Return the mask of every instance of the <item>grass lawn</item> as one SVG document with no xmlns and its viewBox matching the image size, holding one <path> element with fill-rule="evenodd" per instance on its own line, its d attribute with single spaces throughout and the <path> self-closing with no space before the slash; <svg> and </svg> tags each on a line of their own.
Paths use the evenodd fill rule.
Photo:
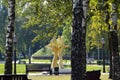
<svg viewBox="0 0 120 80">
<path fill-rule="evenodd" d="M 33 75 L 27 77 L 30 79 L 35 80 L 70 80 L 71 78 L 71 76 L 70 75 L 66 75 L 52 76 L 43 76 L 45 75 L 41 76 L 31 76 Z M 102 65 L 87 65 L 87 71 L 96 70 L 101 70 L 102 73 Z M 25 73 L 26 70 L 24 69 L 26 69 L 24 64 L 17 64 L 17 72 L 18 74 L 23 73 Z M 102 74 L 101 76 L 101 80 L 111 80 L 109 79 L 108 78 L 108 74 Z M 0 64 L 0 74 L 4 74 L 4 64 Z M 108 72 L 108 66 L 106 66 L 106 72 Z M 14 68 L 14 67 L 13 66 L 13 68 Z"/>
<path fill-rule="evenodd" d="M 101 70 L 102 73 L 103 71 L 103 66 L 101 65 L 87 65 L 87 71 L 97 70 Z M 108 73 L 109 71 L 109 66 L 107 64 L 105 67 L 106 72 Z"/>
<path fill-rule="evenodd" d="M 102 73 L 102 65 L 87 65 L 87 71 L 96 70 L 101 70 Z M 17 64 L 17 71 L 16 69 L 17 73 L 25 73 L 26 69 L 24 64 Z M 0 74 L 3 74 L 4 72 L 4 64 L 0 64 Z M 106 66 L 106 72 L 110 72 L 108 70 L 108 66 Z M 13 66 L 13 68 L 14 68 L 14 67 Z"/>
<path fill-rule="evenodd" d="M 26 69 L 24 64 L 17 64 L 16 68 L 18 69 L 16 70 L 18 74 L 19 73 L 25 73 Z M 4 74 L 4 64 L 0 64 L 0 74 Z M 13 68 L 14 68 L 14 67 L 13 66 Z"/>
</svg>

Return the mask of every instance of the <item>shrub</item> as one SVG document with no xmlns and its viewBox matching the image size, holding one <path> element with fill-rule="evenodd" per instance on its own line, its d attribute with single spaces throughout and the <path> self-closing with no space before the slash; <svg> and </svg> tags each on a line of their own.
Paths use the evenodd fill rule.
<svg viewBox="0 0 120 80">
<path fill-rule="evenodd" d="M 101 60 L 97 60 L 97 64 L 99 65 L 102 65 L 103 63 L 103 61 Z"/>
</svg>

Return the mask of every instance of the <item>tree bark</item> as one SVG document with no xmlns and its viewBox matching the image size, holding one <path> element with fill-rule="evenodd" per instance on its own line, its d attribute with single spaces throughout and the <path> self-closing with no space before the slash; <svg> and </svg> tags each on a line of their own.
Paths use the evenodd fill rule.
<svg viewBox="0 0 120 80">
<path fill-rule="evenodd" d="M 5 59 L 6 57 L 5 64 L 5 72 L 3 73 L 8 74 L 12 74 L 12 60 L 13 46 L 13 36 L 14 28 L 15 14 L 15 0 L 8 0 L 8 23 L 7 27 L 6 40 L 6 54 Z"/>
<path fill-rule="evenodd" d="M 71 41 L 72 43 L 71 58 L 71 62 L 72 70 L 71 79 L 74 80 L 84 80 L 85 76 L 86 68 L 86 50 L 85 41 L 86 31 L 86 27 L 85 23 L 86 25 L 85 19 L 86 17 L 84 16 L 83 5 L 83 0 L 73 0 L 73 24 L 72 29 L 73 27 L 72 32 L 72 37 Z"/>
<path fill-rule="evenodd" d="M 112 46 L 113 48 L 112 43 L 111 39 L 112 40 L 110 33 L 111 35 L 110 29 L 109 27 L 109 34 L 108 32 L 109 42 L 109 47 L 110 59 L 110 67 L 109 65 L 110 69 L 108 70 L 110 70 L 109 74 L 109 78 L 112 79 L 112 53 L 113 55 L 112 50 Z"/>
<path fill-rule="evenodd" d="M 113 58 L 113 66 L 112 64 L 113 68 L 112 66 L 113 70 L 113 74 L 112 77 L 113 75 L 113 80 L 120 80 L 120 60 L 118 48 L 118 41 L 117 28 L 117 4 L 116 6 L 115 1 L 112 5 L 112 9 L 113 11 L 111 15 L 112 19 L 112 27 L 113 27 L 111 32 L 111 36 L 112 40 L 111 39 L 112 43 L 113 48 L 112 46 Z"/>
</svg>

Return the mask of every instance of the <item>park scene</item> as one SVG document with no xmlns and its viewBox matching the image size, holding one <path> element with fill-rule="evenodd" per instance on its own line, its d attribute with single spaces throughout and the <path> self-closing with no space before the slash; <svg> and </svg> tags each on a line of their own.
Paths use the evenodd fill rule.
<svg viewBox="0 0 120 80">
<path fill-rule="evenodd" d="M 120 0 L 0 0 L 0 80 L 120 80 Z"/>
</svg>

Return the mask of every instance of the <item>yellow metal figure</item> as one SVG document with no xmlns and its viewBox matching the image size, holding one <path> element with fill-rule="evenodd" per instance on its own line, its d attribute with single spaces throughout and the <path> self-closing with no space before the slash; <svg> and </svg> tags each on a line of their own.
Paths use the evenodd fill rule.
<svg viewBox="0 0 120 80">
<path fill-rule="evenodd" d="M 58 51 L 57 42 L 55 37 L 53 37 L 53 38 L 50 42 L 48 46 L 53 52 L 54 56 L 52 61 L 51 68 L 54 68 L 58 66 L 57 63 L 58 54 L 57 56 Z"/>
<path fill-rule="evenodd" d="M 64 68 L 63 63 L 62 59 L 63 61 L 62 57 L 62 53 L 63 49 L 68 47 L 70 46 L 66 46 L 63 41 L 61 37 L 61 35 L 60 37 L 59 35 L 57 40 L 54 36 L 53 38 L 48 45 L 48 46 L 53 52 L 54 56 L 52 61 L 51 68 L 53 68 L 58 67 L 57 62 L 58 58 L 59 60 L 59 68 Z"/>
</svg>

